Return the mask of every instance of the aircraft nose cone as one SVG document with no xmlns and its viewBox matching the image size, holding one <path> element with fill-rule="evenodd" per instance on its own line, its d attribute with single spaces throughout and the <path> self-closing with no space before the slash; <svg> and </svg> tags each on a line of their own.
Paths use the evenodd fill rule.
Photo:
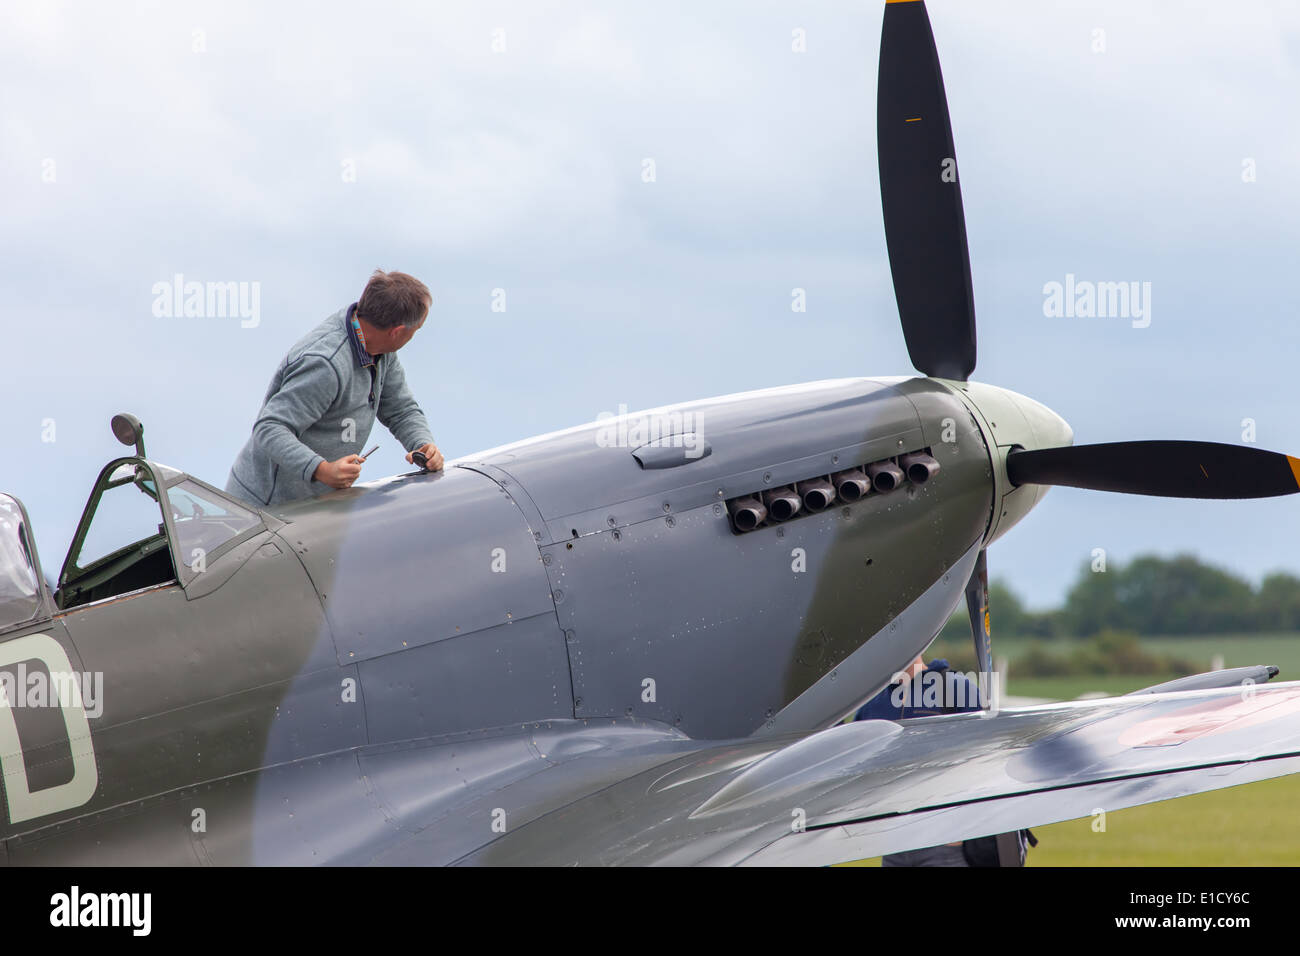
<svg viewBox="0 0 1300 956">
<path fill-rule="evenodd" d="M 1024 447 L 1028 450 L 1066 446 L 1073 444 L 1074 432 L 1066 421 L 1046 406 L 1025 396 L 1012 392 L 1014 402 L 1024 417 L 1029 428 L 1032 445 L 1025 443 Z"/>
<path fill-rule="evenodd" d="M 997 446 L 1005 451 L 1016 446 L 1029 450 L 1065 446 L 1073 443 L 1073 430 L 1060 416 L 1044 405 L 1026 396 L 1008 389 L 976 382 L 968 382 L 957 386 L 980 411 L 991 430 L 990 435 Z"/>
<path fill-rule="evenodd" d="M 984 421 L 985 431 L 996 472 L 996 500 L 1000 503 L 994 510 L 992 523 L 985 544 L 991 544 L 1021 520 L 1046 495 L 1049 485 L 1012 486 L 1005 473 L 1005 458 L 1013 449 L 1020 448 L 1029 451 L 1072 445 L 1074 436 L 1072 428 L 1061 417 L 1041 403 L 1008 389 L 972 382 L 956 386 L 977 409 Z"/>
</svg>

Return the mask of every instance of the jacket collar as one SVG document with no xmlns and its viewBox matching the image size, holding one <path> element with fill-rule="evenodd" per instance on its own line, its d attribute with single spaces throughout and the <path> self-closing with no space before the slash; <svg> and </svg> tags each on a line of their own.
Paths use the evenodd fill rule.
<svg viewBox="0 0 1300 956">
<path fill-rule="evenodd" d="M 358 304 L 354 302 L 348 307 L 345 320 L 345 328 L 359 366 L 363 368 L 377 365 L 377 357 L 371 355 L 364 346 L 364 336 L 361 331 L 355 315 Z"/>
</svg>

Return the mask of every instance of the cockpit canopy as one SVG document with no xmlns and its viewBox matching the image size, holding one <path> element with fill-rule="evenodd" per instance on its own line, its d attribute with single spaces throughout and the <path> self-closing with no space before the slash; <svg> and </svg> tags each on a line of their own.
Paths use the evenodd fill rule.
<svg viewBox="0 0 1300 956">
<path fill-rule="evenodd" d="M 172 468 L 134 456 L 112 460 L 99 475 L 61 571 L 53 602 L 63 610 L 174 580 L 186 585 L 233 546 L 265 528 L 262 515 L 206 484 Z"/>
<path fill-rule="evenodd" d="M 30 543 L 27 516 L 20 502 L 7 495 L 0 494 L 0 632 L 28 623 L 40 617 L 44 602 L 38 564 Z"/>
<path fill-rule="evenodd" d="M 254 509 L 196 478 L 145 457 L 142 425 L 136 417 L 123 413 L 112 418 L 113 433 L 123 444 L 134 447 L 135 454 L 113 460 L 100 470 L 52 594 L 44 578 L 25 509 L 18 499 L 0 493 L 0 633 L 37 624 L 63 611 L 152 587 L 179 583 L 189 600 L 217 589 L 247 557 L 247 549 L 236 551 L 245 541 L 282 526 L 281 520 Z"/>
</svg>

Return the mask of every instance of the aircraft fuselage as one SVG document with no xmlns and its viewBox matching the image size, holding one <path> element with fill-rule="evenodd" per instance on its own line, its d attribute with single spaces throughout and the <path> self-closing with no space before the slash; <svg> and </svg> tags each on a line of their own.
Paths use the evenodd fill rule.
<svg viewBox="0 0 1300 956">
<path fill-rule="evenodd" d="M 859 705 L 929 643 L 959 602 L 978 551 L 1037 501 L 1041 489 L 1007 487 L 997 448 L 1032 442 L 1033 411 L 1015 425 L 1009 416 L 1028 401 L 1001 390 L 922 379 L 848 379 L 747 393 L 597 422 L 454 461 L 441 473 L 400 476 L 275 509 L 266 527 L 183 586 L 175 580 L 58 613 L 36 630 L 65 649 L 74 670 L 103 674 L 102 710 L 79 745 L 56 717 L 17 718 L 27 782 L 37 812 L 0 829 L 11 862 L 76 861 L 95 846 L 135 846 L 139 859 L 178 862 L 251 859 L 251 822 L 217 841 L 196 831 L 192 805 L 202 792 L 226 787 L 234 813 L 251 817 L 258 802 L 257 771 L 368 746 L 487 733 L 540 721 L 633 718 L 665 725 L 693 738 L 722 739 L 827 727 Z M 910 452 L 931 455 L 938 471 L 925 482 L 903 481 L 896 488 L 743 530 L 732 515 L 735 501 L 892 460 Z M 93 752 L 94 792 L 81 803 L 68 780 L 85 782 L 86 754 Z"/>
</svg>

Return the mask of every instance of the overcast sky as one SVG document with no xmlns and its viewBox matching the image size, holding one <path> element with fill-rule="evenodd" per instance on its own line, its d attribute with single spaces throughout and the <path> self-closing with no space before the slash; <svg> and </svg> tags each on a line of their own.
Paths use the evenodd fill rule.
<svg viewBox="0 0 1300 956">
<path fill-rule="evenodd" d="M 0 286 L 6 303 L 2 486 L 28 504 L 47 571 L 56 573 L 97 470 L 120 450 L 107 428 L 112 413 L 130 409 L 146 423 L 150 456 L 222 486 L 284 349 L 327 315 L 356 298 L 372 268 L 404 269 L 426 280 L 435 298 L 431 319 L 401 357 L 447 458 L 597 418 L 597 414 L 817 379 L 910 373 L 885 256 L 875 153 L 876 68 L 883 3 L 193 3 L 79 3 L 7 0 L 0 15 Z M 1259 446 L 1299 453 L 1297 291 L 1300 253 L 1300 6 L 1291 2 L 930 2 L 961 169 L 979 325 L 979 380 L 1024 392 L 1058 411 L 1083 442 L 1159 437 L 1241 442 L 1243 418 L 1255 420 Z M 1040 607 L 1057 601 L 1094 547 L 1120 562 L 1140 552 L 1191 552 L 1255 578 L 1276 567 L 1300 573 L 1300 499 L 1187 503 L 1058 489 L 991 552 L 991 570 Z M 1043 287 L 1070 274 L 1081 280 L 1151 282 L 1151 321 L 1045 317 Z M 155 288 L 180 273 L 188 281 L 257 283 L 258 316 L 158 317 Z M 404 470 L 397 442 L 380 428 L 368 478 Z M 790 312 L 792 288 L 807 289 L 807 313 Z M 493 289 L 505 289 L 506 312 L 492 312 Z"/>
</svg>

